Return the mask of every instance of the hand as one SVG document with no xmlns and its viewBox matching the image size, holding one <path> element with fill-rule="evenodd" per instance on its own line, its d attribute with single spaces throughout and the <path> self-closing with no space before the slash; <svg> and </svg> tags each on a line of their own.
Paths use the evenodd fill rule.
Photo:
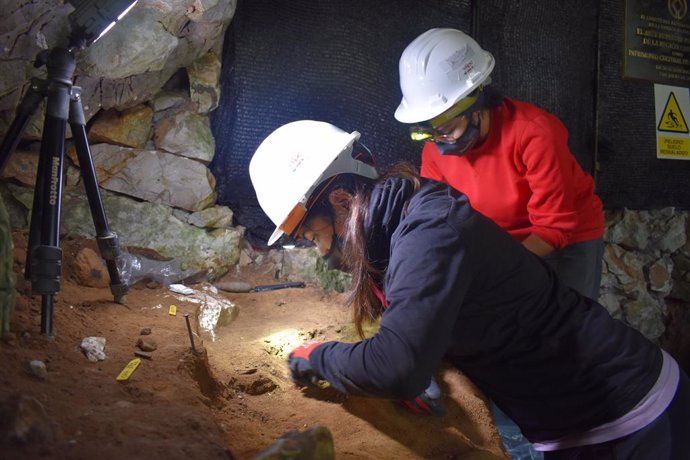
<svg viewBox="0 0 690 460">
<path fill-rule="evenodd" d="M 297 385 L 304 386 L 309 386 L 313 387 L 317 385 L 319 378 L 314 372 L 309 361 L 311 352 L 317 347 L 323 343 L 318 341 L 308 341 L 294 349 L 288 356 L 288 366 L 291 372 L 292 379 Z"/>
<path fill-rule="evenodd" d="M 440 417 L 445 415 L 446 411 L 443 405 L 441 396 L 441 390 L 433 376 L 427 389 L 414 399 L 410 400 L 401 401 L 401 404 L 412 412 L 419 415 L 423 414 L 432 415 Z"/>
</svg>

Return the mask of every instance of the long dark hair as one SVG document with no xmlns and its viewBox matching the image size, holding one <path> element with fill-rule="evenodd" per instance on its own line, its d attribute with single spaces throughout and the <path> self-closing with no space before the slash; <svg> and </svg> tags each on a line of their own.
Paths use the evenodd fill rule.
<svg viewBox="0 0 690 460">
<path fill-rule="evenodd" d="M 360 337 L 364 337 L 363 322 L 374 322 L 380 317 L 386 307 L 373 289 L 383 290 L 383 280 L 386 266 L 376 266 L 369 259 L 364 224 L 367 217 L 370 198 L 373 186 L 370 182 L 358 181 L 350 207 L 343 240 L 343 252 L 352 276 L 352 290 L 347 303 L 353 307 L 353 320 Z M 415 190 L 419 189 L 420 183 L 417 170 L 412 164 L 404 162 L 392 166 L 379 181 L 392 177 L 397 177 L 410 179 L 414 182 Z"/>
</svg>

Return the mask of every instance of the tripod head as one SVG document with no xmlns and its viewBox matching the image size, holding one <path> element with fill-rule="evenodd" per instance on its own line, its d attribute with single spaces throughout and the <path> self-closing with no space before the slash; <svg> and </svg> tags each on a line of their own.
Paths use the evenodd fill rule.
<svg viewBox="0 0 690 460">
<path fill-rule="evenodd" d="M 74 51 L 85 48 L 96 41 L 104 35 L 131 10 L 138 0 L 68 0 L 76 9 L 68 15 L 68 19 L 71 27 L 71 31 L 66 48 L 56 48 L 42 51 L 38 54 L 33 66 L 37 68 L 47 65 L 50 78 L 67 85 L 71 85 L 71 79 L 76 66 L 74 59 Z"/>
</svg>

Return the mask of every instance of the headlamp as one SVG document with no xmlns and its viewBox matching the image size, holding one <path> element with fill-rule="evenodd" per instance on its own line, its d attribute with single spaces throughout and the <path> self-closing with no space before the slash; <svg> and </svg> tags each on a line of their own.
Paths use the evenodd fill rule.
<svg viewBox="0 0 690 460">
<path fill-rule="evenodd" d="M 410 134 L 410 138 L 414 141 L 419 141 L 419 142 L 431 140 L 435 137 L 435 129 L 430 127 L 420 126 L 412 126 L 409 130 Z"/>
</svg>

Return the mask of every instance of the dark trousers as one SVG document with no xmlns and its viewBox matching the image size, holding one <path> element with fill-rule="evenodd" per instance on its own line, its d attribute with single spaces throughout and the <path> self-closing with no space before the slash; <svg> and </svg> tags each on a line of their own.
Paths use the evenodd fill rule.
<svg viewBox="0 0 690 460">
<path fill-rule="evenodd" d="M 603 238 L 594 240 L 577 243 L 555 251 L 545 256 L 544 259 L 554 270 L 562 281 L 585 296 L 597 300 L 598 298 L 602 272 L 602 261 L 604 249 Z"/>
<path fill-rule="evenodd" d="M 690 460 L 690 378 L 681 370 L 679 385 L 673 400 L 667 409 L 653 422 L 641 430 L 619 439 L 600 444 L 544 453 L 544 460 Z"/>
</svg>

